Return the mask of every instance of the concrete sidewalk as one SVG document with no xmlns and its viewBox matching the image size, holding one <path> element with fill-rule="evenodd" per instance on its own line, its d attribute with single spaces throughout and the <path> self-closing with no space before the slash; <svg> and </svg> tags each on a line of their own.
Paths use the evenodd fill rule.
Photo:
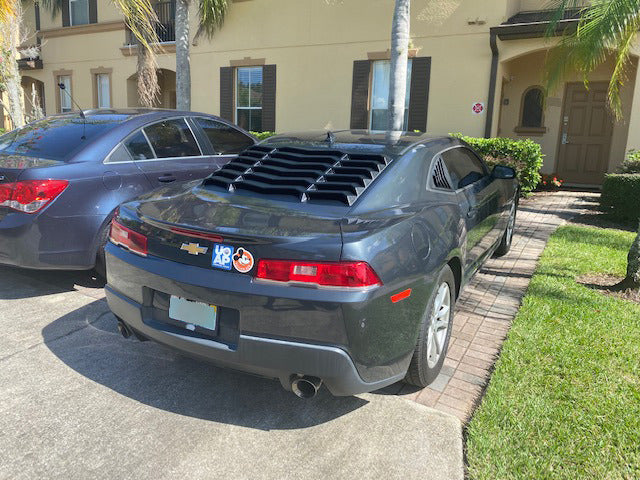
<svg viewBox="0 0 640 480">
<path fill-rule="evenodd" d="M 179 355 L 153 343 L 122 339 L 117 333 L 113 316 L 109 313 L 99 284 L 86 273 L 27 272 L 0 267 L 0 425 L 0 479 L 58 478 L 62 479 L 221 478 L 262 479 L 303 478 L 342 478 L 463 479 L 461 424 L 457 418 L 393 395 L 376 393 L 346 398 L 333 398 L 326 391 L 309 402 L 283 391 L 278 382 L 226 371 Z"/>
</svg>

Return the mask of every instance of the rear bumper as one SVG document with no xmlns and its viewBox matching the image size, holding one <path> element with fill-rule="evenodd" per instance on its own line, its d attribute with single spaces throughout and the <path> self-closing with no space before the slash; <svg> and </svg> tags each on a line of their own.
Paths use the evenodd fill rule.
<svg viewBox="0 0 640 480">
<path fill-rule="evenodd" d="M 245 275 L 217 271 L 175 263 L 152 257 L 139 257 L 109 243 L 106 250 L 108 284 L 105 289 L 107 301 L 112 312 L 136 332 L 146 338 L 225 367 L 278 379 L 288 389 L 291 376 L 299 374 L 320 377 L 333 395 L 351 395 L 375 390 L 399 381 L 405 376 L 412 351 L 398 351 L 398 346 L 388 353 L 384 350 L 394 339 L 382 339 L 373 343 L 363 336 L 357 338 L 348 324 L 363 325 L 362 315 L 371 315 L 362 306 L 377 301 L 364 292 L 332 292 L 298 288 L 276 293 L 275 286 L 251 284 L 251 278 Z M 168 318 L 168 296 L 173 295 L 219 306 L 219 330 L 209 335 L 189 331 Z M 379 356 L 372 359 L 371 352 Z"/>
<path fill-rule="evenodd" d="M 0 264 L 35 269 L 47 269 L 58 270 L 62 269 L 77 270 L 84 270 L 93 268 L 95 261 L 95 240 L 97 229 L 104 218 L 100 216 L 52 217 L 46 215 L 46 211 L 40 214 L 32 215 L 11 212 L 0 217 Z"/>
<path fill-rule="evenodd" d="M 321 378 L 331 393 L 338 396 L 352 395 L 375 390 L 391 384 L 402 379 L 404 375 L 369 383 L 362 380 L 350 356 L 342 348 L 272 339 L 241 334 L 236 346 L 232 347 L 212 340 L 190 337 L 165 329 L 163 325 L 145 315 L 143 306 L 106 286 L 106 295 L 109 306 L 115 315 L 124 320 L 127 325 L 138 333 L 159 343 L 224 367 L 273 378 L 278 378 L 284 387 L 289 389 L 291 376 L 295 374 L 311 375 Z"/>
</svg>

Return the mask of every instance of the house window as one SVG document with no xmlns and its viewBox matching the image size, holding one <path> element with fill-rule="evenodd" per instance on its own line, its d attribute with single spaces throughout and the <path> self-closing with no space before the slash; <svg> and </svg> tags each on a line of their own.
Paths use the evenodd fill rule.
<svg viewBox="0 0 640 480">
<path fill-rule="evenodd" d="M 523 128 L 531 128 L 538 129 L 543 128 L 543 108 L 544 96 L 542 88 L 538 87 L 530 87 L 525 93 L 523 97 L 522 109 L 520 125 Z"/>
<path fill-rule="evenodd" d="M 69 10 L 70 24 L 71 26 L 89 24 L 89 0 L 69 0 Z"/>
<path fill-rule="evenodd" d="M 97 95 L 97 108 L 111 108 L 110 89 L 110 78 L 109 74 L 105 73 L 95 74 L 96 89 Z"/>
<path fill-rule="evenodd" d="M 387 130 L 388 126 L 389 93 L 390 83 L 390 60 L 374 61 L 373 66 L 371 101 L 370 110 L 369 126 L 371 130 Z M 412 59 L 408 59 L 408 63 L 404 121 L 403 126 L 403 130 L 407 130 L 411 88 Z"/>
<path fill-rule="evenodd" d="M 60 87 L 58 88 L 59 92 L 60 106 L 60 112 L 64 113 L 72 111 L 72 103 L 71 98 L 72 94 L 71 87 L 71 75 L 58 75 L 57 80 L 58 86 L 63 85 L 64 89 Z"/>
<path fill-rule="evenodd" d="M 236 70 L 235 106 L 236 112 L 236 124 L 242 128 L 249 131 L 262 131 L 263 118 L 263 67 L 238 67 Z"/>
</svg>

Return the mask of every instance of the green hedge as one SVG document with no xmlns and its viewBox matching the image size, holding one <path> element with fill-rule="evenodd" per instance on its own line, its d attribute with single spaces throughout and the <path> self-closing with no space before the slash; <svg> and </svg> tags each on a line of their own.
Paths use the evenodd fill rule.
<svg viewBox="0 0 640 480">
<path fill-rule="evenodd" d="M 259 132 L 251 131 L 253 132 L 249 132 L 259 140 L 263 140 L 272 136 L 276 135 L 276 132 L 272 132 L 268 131 L 264 132 Z"/>
<path fill-rule="evenodd" d="M 625 222 L 637 223 L 640 218 L 640 174 L 607 174 L 602 187 L 602 193 L 600 201 L 601 207 L 603 211 L 611 215 L 614 219 Z"/>
<path fill-rule="evenodd" d="M 636 150 L 630 150 L 628 153 L 627 158 L 623 161 L 618 170 L 618 173 L 625 174 L 640 174 L 640 151 Z"/>
<path fill-rule="evenodd" d="M 500 164 L 510 166 L 516 170 L 523 195 L 532 192 L 538 185 L 541 179 L 540 169 L 543 163 L 543 156 L 540 144 L 529 139 L 517 140 L 506 138 L 481 138 L 469 137 L 458 134 L 452 135 L 465 141 L 484 157 L 490 167 Z"/>
</svg>

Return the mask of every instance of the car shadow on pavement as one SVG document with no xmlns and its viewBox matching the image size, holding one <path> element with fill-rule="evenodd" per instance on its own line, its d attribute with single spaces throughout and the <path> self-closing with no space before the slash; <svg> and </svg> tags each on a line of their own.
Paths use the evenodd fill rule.
<svg viewBox="0 0 640 480">
<path fill-rule="evenodd" d="M 122 338 L 117 331 L 115 318 L 108 310 L 105 300 L 98 300 L 51 322 L 42 331 L 45 345 L 65 364 L 85 377 L 143 404 L 185 416 L 268 431 L 306 428 L 325 423 L 347 414 L 367 404 L 367 400 L 357 397 L 334 397 L 323 387 L 314 399 L 304 400 L 284 390 L 278 381 L 218 368 L 209 363 L 184 356 L 155 343 Z"/>
<path fill-rule="evenodd" d="M 95 271 L 81 271 L 31 270 L 5 266 L 0 266 L 0 300 L 18 299 L 57 294 L 80 289 L 99 290 L 103 289 L 106 281 L 98 276 Z"/>
</svg>

